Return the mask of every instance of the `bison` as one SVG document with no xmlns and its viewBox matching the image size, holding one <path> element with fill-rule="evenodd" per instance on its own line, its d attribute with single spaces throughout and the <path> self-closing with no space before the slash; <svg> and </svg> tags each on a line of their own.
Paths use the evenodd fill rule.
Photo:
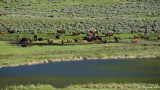
<svg viewBox="0 0 160 90">
<path fill-rule="evenodd" d="M 115 42 L 118 43 L 119 43 L 119 41 L 120 37 L 118 36 L 114 36 Z"/>
<path fill-rule="evenodd" d="M 83 43 L 87 43 L 87 40 L 83 40 Z"/>
<path fill-rule="evenodd" d="M 160 36 L 158 36 L 158 40 L 160 40 Z"/>
<path fill-rule="evenodd" d="M 32 39 L 26 38 L 22 38 L 20 42 L 23 43 L 27 43 L 32 42 Z"/>
<path fill-rule="evenodd" d="M 67 42 L 72 42 L 72 39 L 67 39 Z"/>
<path fill-rule="evenodd" d="M 6 14 L 1 13 L 0 16 L 6 16 Z"/>
<path fill-rule="evenodd" d="M 64 40 L 62 40 L 62 45 L 64 45 Z"/>
<path fill-rule="evenodd" d="M 109 37 L 113 36 L 113 33 L 110 32 L 105 34 L 106 38 L 108 35 Z"/>
<path fill-rule="evenodd" d="M 73 34 L 74 35 L 78 36 L 79 35 L 81 34 L 77 31 L 74 31 Z"/>
<path fill-rule="evenodd" d="M 78 42 L 78 40 L 76 39 L 74 39 L 74 42 Z"/>
<path fill-rule="evenodd" d="M 56 39 L 60 39 L 60 36 L 58 35 L 57 34 Z"/>
<path fill-rule="evenodd" d="M 66 31 L 62 30 L 57 30 L 57 33 L 61 33 L 60 34 L 64 33 L 65 35 Z"/>
<path fill-rule="evenodd" d="M 79 40 L 83 39 L 81 38 L 83 37 L 78 37 Z"/>
<path fill-rule="evenodd" d="M 54 35 L 58 33 L 56 32 L 51 33 Z"/>
<path fill-rule="evenodd" d="M 15 32 L 12 30 L 10 30 L 7 32 L 13 34 Z"/>
<path fill-rule="evenodd" d="M 141 37 L 142 39 L 146 39 L 149 40 L 149 37 L 146 35 L 142 35 Z"/>
<path fill-rule="evenodd" d="M 102 40 L 102 38 L 100 34 L 99 34 L 95 37 L 99 40 Z"/>
<path fill-rule="evenodd" d="M 90 30 L 90 33 L 96 34 L 97 33 L 98 34 L 97 30 Z"/>
<path fill-rule="evenodd" d="M 43 38 L 39 38 L 38 41 L 43 41 Z"/>
<path fill-rule="evenodd" d="M 137 43 L 137 40 L 132 40 L 132 43 Z"/>
<path fill-rule="evenodd" d="M 4 32 L 0 32 L 0 34 L 7 34 Z"/>
<path fill-rule="evenodd" d="M 34 40 L 37 41 L 37 35 L 34 35 Z"/>
<path fill-rule="evenodd" d="M 135 34 L 134 39 L 139 39 L 140 38 L 137 34 L 136 36 Z"/>
<path fill-rule="evenodd" d="M 54 16 L 55 15 L 51 15 L 47 17 L 53 18 Z"/>
<path fill-rule="evenodd" d="M 102 39 L 101 42 L 103 43 L 107 43 L 107 40 L 106 39 Z"/>
<path fill-rule="evenodd" d="M 88 36 L 92 37 L 96 35 L 95 34 L 88 32 L 87 35 Z"/>
<path fill-rule="evenodd" d="M 48 44 L 53 44 L 53 39 L 49 39 L 48 42 Z"/>
</svg>

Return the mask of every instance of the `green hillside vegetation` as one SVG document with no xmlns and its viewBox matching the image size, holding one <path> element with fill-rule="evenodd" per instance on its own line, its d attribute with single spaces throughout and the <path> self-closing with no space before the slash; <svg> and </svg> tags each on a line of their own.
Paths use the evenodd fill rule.
<svg viewBox="0 0 160 90">
<path fill-rule="evenodd" d="M 158 0 L 57 0 L 21 0 L 0 0 L 0 13 L 6 14 L 6 16 L 1 16 L 0 19 L 0 28 L 2 31 L 6 31 L 11 29 L 17 32 L 18 33 L 41 33 L 52 32 L 61 29 L 63 29 L 69 32 L 74 32 L 72 31 L 77 30 L 81 32 L 81 33 L 85 33 L 92 29 L 96 29 L 97 30 L 101 33 L 111 32 L 118 33 L 142 33 L 155 34 L 160 33 L 160 1 Z M 47 17 L 51 15 L 54 16 L 53 18 Z"/>
</svg>

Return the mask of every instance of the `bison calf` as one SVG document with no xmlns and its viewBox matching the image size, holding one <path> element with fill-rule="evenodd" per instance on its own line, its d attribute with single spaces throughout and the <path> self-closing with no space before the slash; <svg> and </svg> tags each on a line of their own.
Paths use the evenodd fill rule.
<svg viewBox="0 0 160 90">
<path fill-rule="evenodd" d="M 137 40 L 132 40 L 133 45 L 135 43 L 137 43 Z"/>
<path fill-rule="evenodd" d="M 109 37 L 113 36 L 113 33 L 109 33 L 111 32 L 105 34 L 106 38 L 108 35 Z"/>
<path fill-rule="evenodd" d="M 78 36 L 79 35 L 81 34 L 77 31 L 74 31 L 73 34 L 74 35 Z"/>
<path fill-rule="evenodd" d="M 72 39 L 67 39 L 67 42 L 72 42 Z"/>
<path fill-rule="evenodd" d="M 48 44 L 53 44 L 53 39 L 49 39 L 48 42 Z"/>
<path fill-rule="evenodd" d="M 119 43 L 119 41 L 120 37 L 118 36 L 114 36 L 115 42 L 118 43 Z"/>
</svg>

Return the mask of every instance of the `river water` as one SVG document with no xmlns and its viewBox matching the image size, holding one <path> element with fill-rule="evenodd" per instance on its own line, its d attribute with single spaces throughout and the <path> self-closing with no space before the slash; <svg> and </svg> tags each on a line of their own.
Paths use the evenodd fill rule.
<svg viewBox="0 0 160 90">
<path fill-rule="evenodd" d="M 98 60 L 92 60 L 72 61 L 66 61 L 50 63 L 40 64 L 35 65 L 25 66 L 10 67 L 0 68 L 0 87 L 2 88 L 7 86 L 8 85 L 16 85 L 25 84 L 23 85 L 30 84 L 50 84 L 58 88 L 62 88 L 72 84 L 77 84 L 98 83 L 103 83 L 101 84 L 108 83 L 155 83 L 159 83 L 160 85 L 160 58 L 155 58 L 153 59 L 118 59 Z"/>
</svg>

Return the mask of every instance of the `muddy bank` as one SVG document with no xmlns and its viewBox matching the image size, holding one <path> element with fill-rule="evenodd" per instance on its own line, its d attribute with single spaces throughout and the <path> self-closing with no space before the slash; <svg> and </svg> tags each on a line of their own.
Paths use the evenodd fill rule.
<svg viewBox="0 0 160 90">
<path fill-rule="evenodd" d="M 145 58 L 149 58 L 147 59 L 152 58 L 160 58 L 160 56 L 139 56 L 141 57 L 133 56 L 117 56 L 113 57 L 107 57 L 95 58 L 81 57 L 77 58 L 79 57 L 74 58 L 70 59 L 72 58 L 68 59 L 63 58 L 59 59 L 45 60 L 38 61 L 40 60 L 30 61 L 32 62 L 26 62 L 18 64 L 12 65 L 4 65 L 0 66 L 0 68 L 7 67 L 13 67 L 27 65 L 33 65 L 47 63 L 51 63 L 65 61 L 74 61 L 89 60 L 99 60 L 100 58 L 100 60 L 115 59 L 134 59 L 138 58 L 136 59 Z"/>
</svg>

